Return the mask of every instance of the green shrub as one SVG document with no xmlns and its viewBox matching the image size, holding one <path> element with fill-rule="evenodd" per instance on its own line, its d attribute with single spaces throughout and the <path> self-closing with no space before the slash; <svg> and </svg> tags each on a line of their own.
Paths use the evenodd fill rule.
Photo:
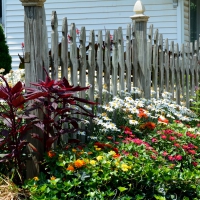
<svg viewBox="0 0 200 200">
<path fill-rule="evenodd" d="M 9 54 L 9 49 L 6 43 L 4 32 L 2 26 L 0 26 L 0 62 L 1 60 L 0 65 L 0 70 L 1 68 L 5 69 L 4 74 L 10 73 L 9 72 L 11 69 L 12 58 L 11 57 Z"/>
</svg>

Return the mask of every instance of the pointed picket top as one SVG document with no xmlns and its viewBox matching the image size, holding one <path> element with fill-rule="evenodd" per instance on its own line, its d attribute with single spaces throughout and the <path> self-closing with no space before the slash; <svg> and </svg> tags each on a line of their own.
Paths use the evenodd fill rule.
<svg viewBox="0 0 200 200">
<path fill-rule="evenodd" d="M 154 44 L 157 44 L 158 38 L 158 29 L 156 29 L 154 36 Z"/>
<path fill-rule="evenodd" d="M 51 25 L 53 30 L 57 28 L 58 26 L 58 22 L 57 15 L 56 11 L 52 11 Z"/>
<path fill-rule="evenodd" d="M 149 17 L 145 15 L 144 14 L 145 10 L 145 6 L 143 4 L 141 0 L 137 0 L 137 1 L 134 6 L 133 10 L 135 13 L 135 15 L 129 17 L 133 20 L 138 21 L 148 21 L 148 19 Z"/>
<path fill-rule="evenodd" d="M 149 28 L 148 39 L 151 40 L 153 36 L 153 24 L 151 24 Z"/>
</svg>

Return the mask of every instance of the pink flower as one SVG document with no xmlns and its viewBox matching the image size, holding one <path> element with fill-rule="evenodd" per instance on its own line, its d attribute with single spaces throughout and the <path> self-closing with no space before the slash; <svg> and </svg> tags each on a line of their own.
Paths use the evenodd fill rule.
<svg viewBox="0 0 200 200">
<path fill-rule="evenodd" d="M 76 34 L 79 35 L 80 33 L 79 29 L 76 29 Z"/>
<path fill-rule="evenodd" d="M 21 43 L 22 48 L 24 48 L 24 42 Z"/>
<path fill-rule="evenodd" d="M 161 138 L 165 140 L 167 137 L 166 135 L 162 135 Z"/>
<path fill-rule="evenodd" d="M 139 153 L 138 152 L 134 152 L 133 155 L 134 156 L 138 158 L 139 157 Z"/>
<path fill-rule="evenodd" d="M 196 153 L 196 151 L 194 150 L 188 150 L 188 154 L 189 153 L 193 155 L 197 154 Z"/>
<path fill-rule="evenodd" d="M 154 143 L 158 141 L 156 138 L 152 138 L 152 142 Z"/>
<path fill-rule="evenodd" d="M 168 155 L 168 153 L 164 151 L 162 154 L 164 157 Z"/>
<path fill-rule="evenodd" d="M 168 155 L 168 159 L 171 161 L 174 161 L 175 159 L 175 157 L 174 157 L 170 155 L 169 157 Z"/>
<path fill-rule="evenodd" d="M 151 155 L 151 158 L 154 160 L 156 160 L 157 157 L 155 155 Z"/>
<path fill-rule="evenodd" d="M 113 40 L 113 35 L 110 34 L 110 40 Z"/>
<path fill-rule="evenodd" d="M 182 156 L 180 155 L 176 155 L 175 158 L 175 160 L 179 161 L 182 160 Z"/>
<path fill-rule="evenodd" d="M 172 134 L 173 132 L 173 130 L 169 129 L 164 130 L 164 133 L 167 134 Z"/>
<path fill-rule="evenodd" d="M 122 150 L 122 153 L 127 156 L 129 155 L 129 152 Z"/>
<path fill-rule="evenodd" d="M 143 141 L 137 138 L 136 138 L 132 140 L 135 144 L 140 145 L 144 142 Z"/>
<path fill-rule="evenodd" d="M 173 140 L 177 139 L 175 137 L 171 136 L 170 136 L 169 140 L 173 141 Z"/>
</svg>

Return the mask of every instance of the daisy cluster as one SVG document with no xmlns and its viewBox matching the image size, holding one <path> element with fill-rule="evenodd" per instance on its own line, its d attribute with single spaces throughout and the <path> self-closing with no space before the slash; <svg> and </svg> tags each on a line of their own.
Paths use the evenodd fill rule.
<svg viewBox="0 0 200 200">
<path fill-rule="evenodd" d="M 19 69 L 14 71 L 12 70 L 7 74 L 4 76 L 9 84 L 10 86 L 14 86 L 18 81 L 20 81 L 24 83 L 25 81 L 25 69 Z"/>
<path fill-rule="evenodd" d="M 134 100 L 132 97 L 125 97 L 125 99 L 124 100 L 118 97 L 114 97 L 113 100 L 106 105 L 102 106 L 107 112 L 113 112 L 117 109 L 127 113 L 134 114 L 138 115 L 140 111 L 139 110 L 138 108 L 142 108 L 145 109 L 145 114 L 150 118 L 154 119 L 158 119 L 159 117 L 164 115 L 166 117 L 172 119 L 178 119 L 182 121 L 189 122 L 189 121 L 198 120 L 195 118 L 197 118 L 196 114 L 189 109 L 181 105 L 177 105 L 176 102 L 172 101 L 169 99 L 157 99 L 153 98 L 149 99 L 142 98 Z M 136 121 L 132 119 L 132 122 L 131 120 L 129 121 L 133 124 L 137 124 L 137 121 Z"/>
</svg>

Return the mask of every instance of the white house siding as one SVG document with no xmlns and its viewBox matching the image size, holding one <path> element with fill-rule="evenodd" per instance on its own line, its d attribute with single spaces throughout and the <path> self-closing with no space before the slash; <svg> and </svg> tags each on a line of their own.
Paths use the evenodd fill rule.
<svg viewBox="0 0 200 200">
<path fill-rule="evenodd" d="M 98 33 L 97 31 L 101 29 L 104 30 L 106 29 L 110 30 L 112 35 L 114 29 L 116 29 L 121 26 L 124 30 L 124 34 L 126 33 L 125 29 L 126 29 L 128 23 L 131 23 L 131 19 L 129 17 L 134 14 L 133 9 L 134 4 L 137 0 L 88 0 L 47 0 L 45 3 L 45 8 L 47 17 L 47 21 L 49 42 L 49 49 L 50 47 L 51 23 L 51 14 L 53 10 L 56 10 L 58 15 L 59 25 L 58 29 L 61 30 L 62 19 L 67 16 L 68 20 L 69 28 L 71 23 L 75 23 L 77 28 L 79 29 L 83 26 L 85 26 L 87 31 L 87 37 L 89 32 L 89 31 L 94 29 L 96 34 Z M 145 15 L 150 16 L 148 24 L 148 28 L 152 23 L 154 26 L 154 30 L 159 28 L 159 33 L 163 33 L 164 39 L 167 38 L 171 40 L 177 41 L 177 9 L 173 7 L 173 0 L 141 0 L 145 6 L 146 10 Z M 23 41 L 24 24 L 23 22 L 24 18 L 23 16 L 24 12 L 20 0 L 4 0 L 6 3 L 4 7 L 5 11 L 5 29 L 8 43 L 13 62 L 13 68 L 18 68 L 19 64 L 18 53 L 22 55 L 21 44 Z M 60 33 L 60 39 L 61 41 L 61 32 Z M 103 34 L 106 32 L 103 30 Z M 123 39 L 126 39 L 125 35 Z"/>
</svg>

